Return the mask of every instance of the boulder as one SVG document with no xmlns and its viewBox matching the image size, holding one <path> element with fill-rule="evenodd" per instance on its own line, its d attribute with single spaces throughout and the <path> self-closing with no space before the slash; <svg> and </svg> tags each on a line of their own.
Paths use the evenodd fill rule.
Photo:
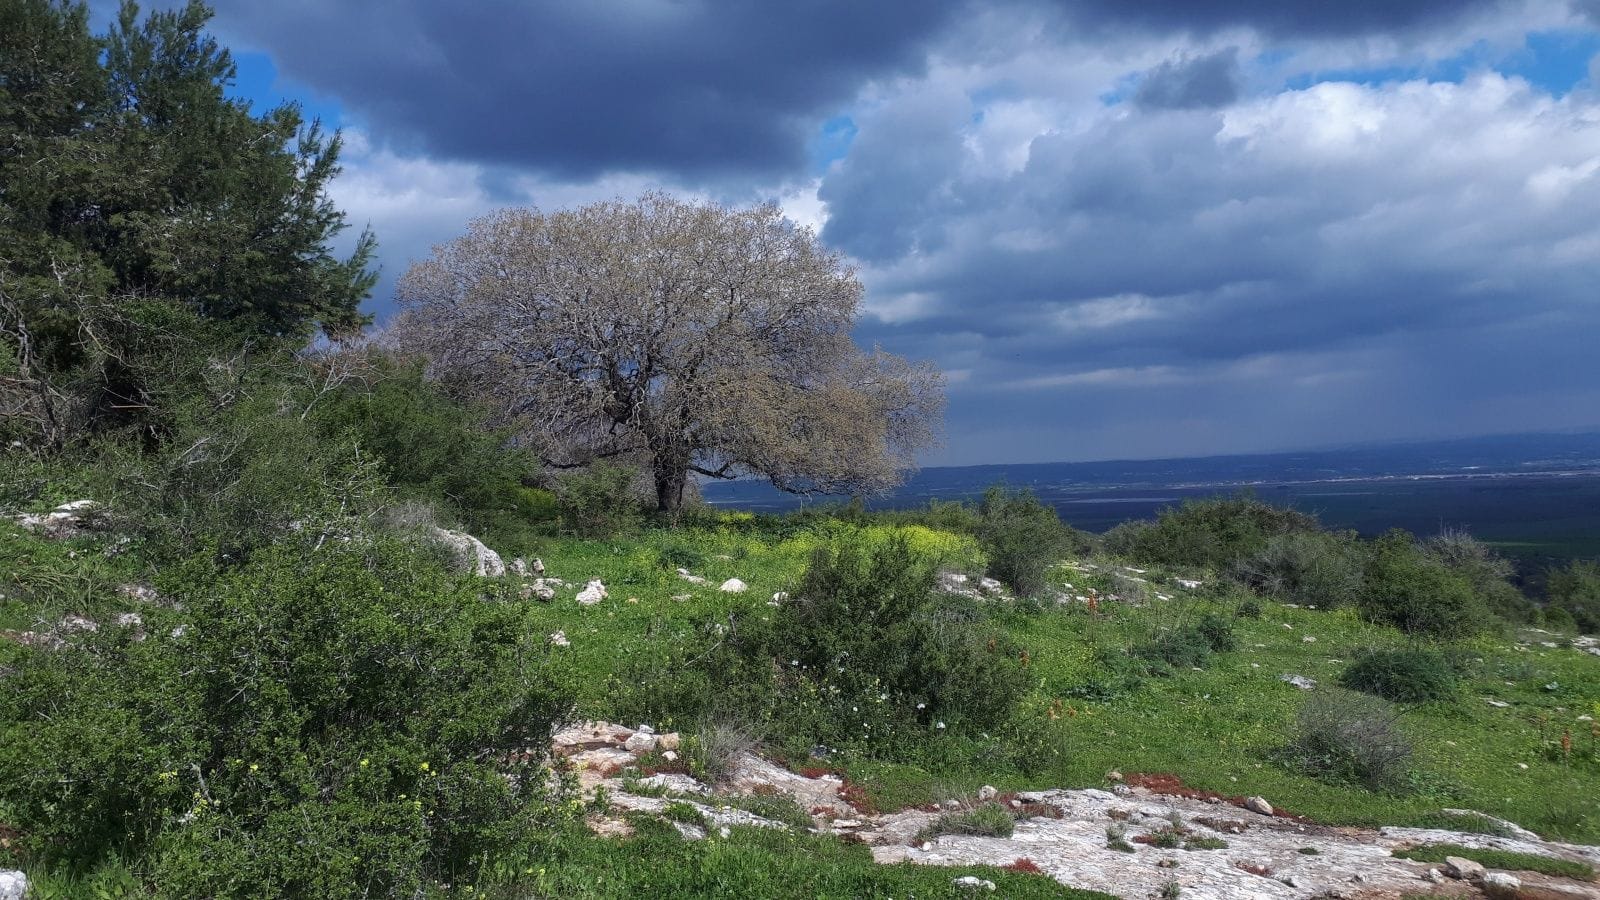
<svg viewBox="0 0 1600 900">
<path fill-rule="evenodd" d="M 0 870 L 0 900 L 22 900 L 27 895 L 29 882 L 24 872 L 16 870 Z"/>
<path fill-rule="evenodd" d="M 585 588 L 579 592 L 576 598 L 578 603 L 582 605 L 594 605 L 607 598 L 607 591 L 600 579 L 595 579 L 588 582 Z"/>
<path fill-rule="evenodd" d="M 719 590 L 728 593 L 741 593 L 747 590 L 747 584 L 738 578 L 730 578 L 720 585 Z"/>
<path fill-rule="evenodd" d="M 1259 796 L 1253 796 L 1246 799 L 1244 803 L 1244 808 L 1261 815 L 1268 816 L 1274 815 L 1274 808 L 1267 800 Z"/>
<path fill-rule="evenodd" d="M 457 531 L 433 527 L 433 537 L 450 550 L 460 566 L 465 570 L 469 570 L 481 577 L 499 577 L 506 574 L 506 567 L 500 556 L 472 535 Z"/>
<path fill-rule="evenodd" d="M 1490 897 L 1513 897 L 1518 896 L 1522 886 L 1521 880 L 1515 876 L 1504 872 L 1487 872 L 1482 879 L 1482 887 Z"/>
<path fill-rule="evenodd" d="M 640 732 L 628 737 L 623 745 L 626 750 L 633 753 L 646 753 L 654 750 L 657 745 L 657 736 Z"/>
</svg>

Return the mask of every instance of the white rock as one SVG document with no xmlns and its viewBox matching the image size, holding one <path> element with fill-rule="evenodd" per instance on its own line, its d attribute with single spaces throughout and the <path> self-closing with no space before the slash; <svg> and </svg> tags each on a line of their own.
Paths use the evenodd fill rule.
<svg viewBox="0 0 1600 900">
<path fill-rule="evenodd" d="M 640 732 L 629 737 L 624 743 L 624 749 L 634 753 L 645 753 L 655 749 L 657 742 L 656 736 Z"/>
<path fill-rule="evenodd" d="M 1457 879 L 1474 881 L 1482 879 L 1486 872 L 1485 866 L 1475 861 L 1453 856 L 1447 856 L 1444 861 L 1444 870 L 1447 875 Z"/>
<path fill-rule="evenodd" d="M 121 627 L 128 628 L 135 628 L 143 626 L 143 620 L 141 615 L 135 612 L 126 612 L 118 615 L 116 619 L 116 624 Z"/>
<path fill-rule="evenodd" d="M 1483 876 L 1482 885 L 1494 897 L 1498 892 L 1509 896 L 1520 890 L 1522 885 L 1520 879 L 1513 875 L 1503 872 L 1488 872 Z"/>
<path fill-rule="evenodd" d="M 515 575 L 524 577 L 530 574 L 531 570 L 526 561 L 522 557 L 517 557 L 509 564 L 508 568 L 511 573 Z"/>
<path fill-rule="evenodd" d="M 70 615 L 61 620 L 58 626 L 59 630 L 65 632 L 96 632 L 100 629 L 98 623 L 84 617 L 76 615 Z"/>
<path fill-rule="evenodd" d="M 550 634 L 549 641 L 552 645 L 559 647 L 570 647 L 570 642 L 562 629 Z"/>
<path fill-rule="evenodd" d="M 1259 796 L 1253 796 L 1246 799 L 1244 806 L 1249 810 L 1265 816 L 1272 816 L 1274 813 L 1274 809 L 1268 801 Z"/>
<path fill-rule="evenodd" d="M 1511 704 L 1504 701 L 1493 699 L 1487 700 L 1488 705 L 1498 708 L 1507 708 L 1511 706 Z"/>
<path fill-rule="evenodd" d="M 774 593 L 771 601 L 773 605 L 780 605 L 786 602 L 791 598 L 788 592 L 779 591 Z"/>
<path fill-rule="evenodd" d="M 536 599 L 547 602 L 554 599 L 556 592 L 554 587 L 546 583 L 546 579 L 540 578 L 532 582 L 524 584 L 519 591 L 520 597 L 525 600 Z"/>
<path fill-rule="evenodd" d="M 677 573 L 681 579 L 693 584 L 703 585 L 708 582 L 704 577 L 692 574 L 687 568 L 678 568 Z"/>
<path fill-rule="evenodd" d="M 595 605 L 608 597 L 607 590 L 600 579 L 595 579 L 588 582 L 585 588 L 579 592 L 576 598 L 578 603 L 582 605 Z"/>
<path fill-rule="evenodd" d="M 675 751 L 671 750 L 667 750 L 662 753 L 663 759 L 669 762 L 675 761 L 679 758 L 679 754 Z"/>
<path fill-rule="evenodd" d="M 16 870 L 0 870 L 0 900 L 22 900 L 28 892 L 28 880 L 24 872 Z"/>
<path fill-rule="evenodd" d="M 952 884 L 963 889 L 993 891 L 997 889 L 995 883 L 986 879 L 980 879 L 975 876 L 962 876 L 952 880 Z"/>
<path fill-rule="evenodd" d="M 977 791 L 977 799 L 984 802 L 991 801 L 999 795 L 997 789 L 989 785 L 984 785 Z"/>
<path fill-rule="evenodd" d="M 1315 688 L 1317 684 L 1315 680 L 1302 675 L 1286 673 L 1280 676 L 1279 680 L 1302 690 L 1311 690 Z"/>
<path fill-rule="evenodd" d="M 1176 583 L 1185 588 L 1191 590 L 1199 588 L 1204 583 L 1198 580 L 1182 579 L 1175 579 Z"/>
<path fill-rule="evenodd" d="M 730 578 L 720 585 L 719 590 L 728 593 L 742 593 L 746 591 L 748 587 L 745 582 L 737 578 Z"/>
<path fill-rule="evenodd" d="M 435 527 L 432 531 L 434 537 L 451 551 L 460 566 L 470 569 L 474 574 L 483 577 L 499 577 L 506 574 L 506 567 L 500 556 L 472 535 L 462 532 Z"/>
<path fill-rule="evenodd" d="M 1005 593 L 1005 587 L 1000 581 L 987 577 L 979 579 L 978 584 L 979 589 L 984 592 L 993 595 L 999 595 Z"/>
<path fill-rule="evenodd" d="M 1316 643 L 1317 639 L 1315 636 L 1307 635 L 1302 638 L 1302 643 Z"/>
</svg>

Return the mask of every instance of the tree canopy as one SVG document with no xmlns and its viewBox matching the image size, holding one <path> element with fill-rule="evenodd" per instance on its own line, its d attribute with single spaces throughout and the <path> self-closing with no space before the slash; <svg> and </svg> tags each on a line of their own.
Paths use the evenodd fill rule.
<svg viewBox="0 0 1600 900">
<path fill-rule="evenodd" d="M 376 279 L 368 269 L 374 243 L 365 233 L 347 259 L 334 256 L 331 244 L 346 222 L 325 191 L 338 169 L 339 141 L 289 103 L 256 115 L 248 103 L 225 95 L 236 70 L 229 53 L 202 31 L 212 12 L 200 2 L 142 17 L 134 3 L 126 1 L 105 35 L 91 34 L 86 5 L 52 0 L 0 0 L 0 281 L 0 409 L 33 425 L 51 443 L 116 409 L 141 406 L 144 388 L 130 362 L 138 342 L 151 336 L 153 314 L 169 325 L 172 310 L 252 335 L 303 337 L 317 327 L 344 331 L 363 322 L 357 307 Z"/>
<path fill-rule="evenodd" d="M 634 202 L 607 202 L 555 213 L 510 208 L 472 222 L 467 232 L 410 269 L 398 287 L 407 312 L 396 327 L 397 340 L 427 353 L 437 374 L 473 396 L 489 399 L 553 467 L 576 467 L 605 457 L 633 461 L 652 474 L 659 509 L 677 510 L 690 474 L 722 478 L 755 473 L 792 492 L 867 492 L 889 488 L 914 464 L 914 452 L 932 443 L 944 400 L 937 370 L 875 349 L 865 353 L 850 340 L 863 288 L 846 262 L 820 245 L 813 233 L 786 220 L 774 204 L 736 210 L 652 193 Z"/>
</svg>

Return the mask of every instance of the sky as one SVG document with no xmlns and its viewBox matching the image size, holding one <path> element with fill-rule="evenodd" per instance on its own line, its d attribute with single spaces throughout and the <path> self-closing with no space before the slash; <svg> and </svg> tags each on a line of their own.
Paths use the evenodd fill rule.
<svg viewBox="0 0 1600 900">
<path fill-rule="evenodd" d="M 380 320 L 392 312 L 394 279 L 477 216 L 503 206 L 565 207 L 659 189 L 736 205 L 772 201 L 855 262 L 867 290 L 857 340 L 939 365 L 949 381 L 944 445 L 923 459 L 932 465 L 1181 456 L 1600 426 L 1600 0 L 1151 0 L 875 0 L 587 0 L 581 3 L 406 0 L 218 0 L 214 31 L 240 63 L 233 93 L 265 107 L 289 98 L 345 133 L 344 173 L 331 190 L 354 224 L 376 231 L 384 277 L 368 307 Z"/>
</svg>

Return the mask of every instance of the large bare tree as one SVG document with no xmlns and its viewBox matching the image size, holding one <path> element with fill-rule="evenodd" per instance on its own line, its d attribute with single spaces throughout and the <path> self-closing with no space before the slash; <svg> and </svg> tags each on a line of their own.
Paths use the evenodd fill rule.
<svg viewBox="0 0 1600 900">
<path fill-rule="evenodd" d="M 876 350 L 864 353 L 850 339 L 863 289 L 846 261 L 821 247 L 812 231 L 789 223 L 774 204 L 735 210 L 652 192 L 633 202 L 607 202 L 554 213 L 512 208 L 472 221 L 466 234 L 440 247 L 404 275 L 397 292 L 406 310 L 395 330 L 400 342 L 426 352 L 437 375 L 496 405 L 555 467 L 576 467 L 605 457 L 635 461 L 653 476 L 659 509 L 676 511 L 691 473 L 722 479 L 755 473 L 790 491 L 869 492 L 892 487 L 914 463 L 914 453 L 932 444 L 943 407 L 942 378 L 935 368 Z"/>
</svg>

